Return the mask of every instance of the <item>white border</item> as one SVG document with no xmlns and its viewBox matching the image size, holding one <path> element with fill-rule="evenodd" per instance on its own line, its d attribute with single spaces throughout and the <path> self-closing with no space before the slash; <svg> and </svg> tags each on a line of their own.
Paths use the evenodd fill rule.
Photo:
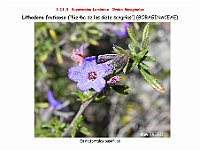
<svg viewBox="0 0 200 150">
<path fill-rule="evenodd" d="M 59 149 L 92 149 L 96 148 L 100 149 L 104 148 L 111 149 L 117 148 L 118 149 L 163 149 L 200 149 L 199 140 L 200 131 L 199 112 L 199 104 L 200 98 L 199 94 L 200 76 L 199 67 L 200 45 L 199 47 L 200 23 L 200 3 L 196 1 L 145 1 L 111 1 L 110 6 L 107 1 L 80 1 L 74 0 L 69 2 L 65 1 L 60 2 L 56 1 L 38 1 L 1 1 L 0 16 L 1 21 L 0 26 L 1 31 L 0 34 L 1 38 L 0 46 L 1 50 L 0 57 L 1 64 L 0 83 L 1 88 L 0 93 L 1 103 L 1 121 L 0 125 L 1 149 Z M 79 144 L 79 138 L 73 139 L 68 138 L 58 139 L 46 139 L 34 138 L 34 112 L 33 108 L 34 98 L 33 92 L 34 90 L 34 50 L 34 43 L 33 20 L 22 20 L 20 15 L 53 15 L 67 13 L 65 12 L 56 12 L 55 7 L 77 7 L 75 8 L 86 7 L 106 8 L 131 7 L 138 7 L 146 9 L 142 13 L 147 15 L 156 14 L 179 15 L 179 21 L 171 21 L 171 106 L 171 138 L 162 139 L 126 138 L 121 138 L 121 144 Z M 97 12 L 96 15 L 108 14 L 109 15 L 118 14 L 111 12 Z M 155 20 L 151 21 L 147 20 L 142 20 L 142 22 L 155 22 Z M 85 15 L 91 15 L 91 12 L 86 12 Z M 121 13 L 118 15 L 123 15 L 128 13 Z"/>
</svg>

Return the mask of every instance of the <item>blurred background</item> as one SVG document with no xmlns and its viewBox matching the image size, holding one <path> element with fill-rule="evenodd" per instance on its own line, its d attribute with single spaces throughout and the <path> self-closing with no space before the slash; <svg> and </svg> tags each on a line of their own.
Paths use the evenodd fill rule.
<svg viewBox="0 0 200 150">
<path fill-rule="evenodd" d="M 125 23 L 111 23 L 95 22 L 77 23 L 61 22 L 57 23 L 43 22 L 35 22 L 34 27 L 34 31 L 35 35 L 34 39 L 35 59 L 35 83 L 34 100 L 35 137 L 59 137 L 52 128 L 48 128 L 48 125 L 63 124 L 69 125 L 81 105 L 76 96 L 70 93 L 78 91 L 76 83 L 68 79 L 67 71 L 71 67 L 78 64 L 71 56 L 74 49 L 79 49 L 83 43 L 85 48 L 83 52 L 84 57 L 92 56 L 96 56 L 100 54 L 109 54 L 114 53 L 112 48 L 113 44 L 117 45 L 128 50 L 128 43 L 132 43 L 125 29 Z M 161 94 L 153 89 L 144 79 L 137 68 L 132 71 L 125 74 L 120 82 L 129 86 L 131 90 L 128 95 L 121 95 L 113 91 L 107 95 L 107 102 L 99 103 L 91 103 L 85 110 L 83 114 L 84 120 L 80 123 L 89 130 L 90 135 L 86 136 L 80 132 L 76 133 L 76 137 L 170 137 L 170 23 L 164 22 L 150 22 L 150 28 L 149 55 L 155 58 L 158 61 L 146 63 L 151 67 L 150 72 L 154 75 L 166 90 L 166 94 Z M 147 23 L 128 23 L 134 30 L 140 42 L 142 38 L 142 30 Z M 64 130 L 65 126 L 61 127 L 60 133 Z M 62 108 L 56 107 L 62 103 Z"/>
</svg>

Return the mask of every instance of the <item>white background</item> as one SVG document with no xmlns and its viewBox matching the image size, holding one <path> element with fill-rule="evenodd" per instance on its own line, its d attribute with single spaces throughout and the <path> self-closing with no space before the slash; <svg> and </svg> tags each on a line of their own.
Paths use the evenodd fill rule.
<svg viewBox="0 0 200 150">
<path fill-rule="evenodd" d="M 87 1 L 76 0 L 59 2 L 59 1 L 38 0 L 34 1 L 11 1 L 7 0 L 0 3 L 0 38 L 0 81 L 0 110 L 1 114 L 0 123 L 0 149 L 27 149 L 41 149 L 45 150 L 56 149 L 106 149 L 156 149 L 174 149 L 179 150 L 187 149 L 189 150 L 200 149 L 199 139 L 200 135 L 200 87 L 200 66 L 200 51 L 200 2 L 194 1 L 149 1 L 130 1 L 126 0 L 120 1 L 113 1 L 103 0 L 99 1 L 95 0 Z M 34 138 L 34 47 L 34 20 L 22 20 L 22 15 L 65 15 L 69 14 L 82 15 L 134 15 L 138 14 L 153 15 L 179 15 L 179 21 L 171 21 L 171 102 L 171 138 L 148 139 L 144 138 L 121 138 L 121 144 L 80 144 L 78 138 L 73 139 L 69 138 L 49 138 L 45 139 L 39 138 Z M 123 8 L 143 8 L 145 12 L 97 12 L 56 12 L 56 8 L 64 8 Z M 140 22 L 163 22 L 163 20 L 143 20 Z M 56 20 L 47 20 L 50 22 L 59 22 Z M 109 23 L 115 20 L 108 20 Z"/>
</svg>

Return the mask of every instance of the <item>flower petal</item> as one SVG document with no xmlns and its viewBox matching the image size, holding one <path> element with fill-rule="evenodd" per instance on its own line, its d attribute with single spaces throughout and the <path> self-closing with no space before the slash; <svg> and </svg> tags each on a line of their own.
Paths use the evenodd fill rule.
<svg viewBox="0 0 200 150">
<path fill-rule="evenodd" d="M 112 73 L 112 67 L 111 67 L 106 64 L 98 64 L 97 66 L 96 64 L 95 70 L 96 68 L 97 75 L 103 77 L 107 76 L 111 71 Z"/>
<path fill-rule="evenodd" d="M 52 108 L 56 108 L 61 105 L 61 102 L 60 102 L 54 98 L 53 93 L 49 90 L 45 93 L 47 94 L 47 98 L 49 103 Z"/>
<path fill-rule="evenodd" d="M 87 91 L 92 88 L 92 84 L 91 83 L 92 81 L 85 79 L 87 80 L 82 79 L 84 80 L 79 80 L 79 82 L 77 84 L 77 88 L 82 91 L 85 92 L 83 91 Z"/>
<path fill-rule="evenodd" d="M 104 78 L 97 78 L 97 79 L 93 81 L 92 86 L 93 89 L 97 92 L 98 92 L 102 91 L 106 84 L 106 82 Z"/>
<path fill-rule="evenodd" d="M 88 57 L 83 60 L 82 63 L 83 68 L 85 68 L 85 66 L 89 64 L 92 65 L 96 65 L 97 64 L 96 61 L 96 56 L 90 56 L 92 57 Z"/>
<path fill-rule="evenodd" d="M 81 71 L 83 70 L 82 66 L 77 66 L 69 68 L 68 73 L 68 75 L 69 79 L 74 80 L 72 81 L 78 82 L 78 81 L 82 74 Z"/>
</svg>

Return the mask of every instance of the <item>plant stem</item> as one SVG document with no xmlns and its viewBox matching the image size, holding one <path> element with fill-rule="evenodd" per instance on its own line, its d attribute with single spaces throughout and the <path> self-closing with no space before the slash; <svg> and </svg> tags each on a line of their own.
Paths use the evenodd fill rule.
<svg viewBox="0 0 200 150">
<path fill-rule="evenodd" d="M 91 97 L 93 98 L 91 98 L 85 102 L 80 106 L 79 110 L 74 118 L 68 127 L 61 135 L 62 137 L 67 135 L 72 128 L 73 128 L 73 124 L 79 117 L 83 112 L 88 105 L 93 101 L 94 97 L 95 97 L 99 94 L 97 93 L 96 93 Z"/>
</svg>

